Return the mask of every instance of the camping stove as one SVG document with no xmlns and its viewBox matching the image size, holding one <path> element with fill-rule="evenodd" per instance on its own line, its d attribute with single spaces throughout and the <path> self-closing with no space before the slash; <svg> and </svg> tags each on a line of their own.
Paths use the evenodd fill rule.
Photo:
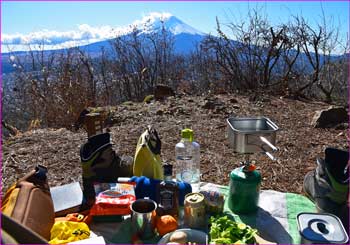
<svg viewBox="0 0 350 245">
<path fill-rule="evenodd" d="M 233 147 L 234 152 L 242 155 L 243 159 L 240 167 L 233 170 L 230 175 L 230 191 L 228 201 L 228 206 L 233 212 L 240 213 L 250 213 L 256 211 L 258 207 L 259 194 L 261 182 L 261 175 L 259 171 L 257 171 L 253 160 L 251 162 L 251 155 L 255 153 L 260 153 L 262 152 L 268 156 L 271 160 L 275 160 L 275 158 L 271 152 L 267 150 L 268 146 L 273 152 L 277 151 L 277 147 L 274 146 L 276 138 L 276 132 L 279 128 L 271 120 L 265 117 L 249 118 L 233 118 L 227 119 L 228 127 L 228 137 L 231 149 Z"/>
</svg>

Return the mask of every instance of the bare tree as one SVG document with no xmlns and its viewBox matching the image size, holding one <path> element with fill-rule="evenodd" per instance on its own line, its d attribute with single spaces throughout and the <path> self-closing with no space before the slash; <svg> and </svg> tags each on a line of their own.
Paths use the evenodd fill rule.
<svg viewBox="0 0 350 245">
<path fill-rule="evenodd" d="M 221 74 L 222 81 L 225 87 L 229 88 L 232 90 L 239 87 L 242 83 L 243 79 L 243 70 L 241 69 L 241 65 L 240 58 L 238 52 L 238 48 L 232 40 L 221 30 L 221 26 L 218 17 L 216 20 L 218 37 L 210 35 L 202 42 L 202 49 L 210 53 L 214 56 L 215 61 L 218 65 L 218 70 Z"/>
<path fill-rule="evenodd" d="M 285 33 L 285 40 L 284 44 L 282 48 L 281 55 L 282 62 L 280 62 L 281 66 L 282 66 L 281 70 L 282 70 L 280 83 L 281 85 L 281 90 L 286 93 L 288 93 L 290 84 L 296 81 L 302 71 L 301 68 L 296 66 L 296 63 L 300 55 L 301 48 L 296 35 L 296 27 L 292 21 L 286 25 L 284 35 Z"/>
<path fill-rule="evenodd" d="M 32 50 L 29 45 L 28 52 L 24 55 L 12 54 L 15 71 L 9 79 L 13 83 L 12 88 L 13 91 L 7 93 L 5 102 L 8 109 L 7 114 L 22 122 L 20 128 L 26 128 L 23 124 L 32 121 L 41 122 L 41 126 L 48 126 L 50 127 L 63 126 L 69 127 L 83 108 L 96 104 L 96 84 L 94 78 L 91 58 L 84 54 L 83 52 L 76 49 L 69 49 L 65 51 L 49 52 L 44 51 L 44 48 L 38 51 Z"/>
<path fill-rule="evenodd" d="M 311 70 L 311 75 L 301 81 L 294 93 L 297 96 L 305 96 L 319 97 L 319 91 L 324 94 L 326 102 L 332 102 L 332 94 L 336 83 L 330 81 L 326 82 L 320 77 L 322 69 L 327 69 L 326 66 L 332 66 L 332 62 L 336 61 L 332 59 L 334 52 L 339 46 L 339 28 L 337 28 L 332 25 L 332 21 L 326 19 L 323 12 L 323 20 L 314 26 L 310 25 L 303 16 L 296 16 L 294 17 L 296 25 L 296 34 L 299 44 L 308 63 L 309 71 Z"/>
<path fill-rule="evenodd" d="M 205 40 L 204 44 L 207 49 L 211 49 L 216 54 L 216 60 L 224 77 L 231 83 L 231 89 L 243 88 L 246 89 L 267 88 L 271 85 L 271 81 L 276 74 L 275 68 L 281 58 L 282 50 L 286 49 L 286 44 L 288 40 L 286 37 L 287 26 L 283 25 L 279 27 L 272 27 L 264 16 L 257 10 L 250 10 L 248 14 L 248 21 L 234 22 L 224 25 L 231 35 L 225 34 L 217 18 L 217 29 L 218 37 L 210 36 Z"/>
<path fill-rule="evenodd" d="M 334 25 L 333 17 L 326 19 L 324 11 L 322 11 L 322 20 L 323 36 L 322 38 L 324 41 L 321 46 L 321 50 L 323 57 L 322 67 L 320 73 L 320 78 L 316 86 L 321 90 L 325 97 L 325 101 L 329 103 L 333 102 L 333 94 L 339 85 L 343 83 L 347 80 L 342 73 L 343 69 L 344 71 L 344 61 L 346 61 L 346 54 L 349 50 L 346 44 L 341 51 L 341 43 L 339 40 L 339 28 L 336 28 Z M 333 60 L 333 54 L 338 50 L 344 57 L 338 60 Z"/>
<path fill-rule="evenodd" d="M 161 29 L 153 32 L 143 32 L 135 27 L 132 33 L 126 36 L 117 37 L 112 43 L 114 52 L 114 71 L 116 79 L 115 82 L 119 83 L 127 98 L 130 99 L 142 100 L 144 96 L 152 91 L 155 85 L 160 83 L 169 85 L 175 80 L 179 79 L 180 72 L 178 70 L 181 60 L 178 56 L 174 54 L 173 45 L 173 39 L 172 34 L 167 31 L 162 24 Z"/>
</svg>

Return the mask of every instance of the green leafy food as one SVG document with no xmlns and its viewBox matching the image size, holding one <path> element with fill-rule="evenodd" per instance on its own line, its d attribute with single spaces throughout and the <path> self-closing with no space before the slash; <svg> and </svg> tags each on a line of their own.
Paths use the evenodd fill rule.
<svg viewBox="0 0 350 245">
<path fill-rule="evenodd" d="M 249 226 L 245 224 L 236 222 L 232 220 L 227 216 L 223 216 L 215 217 L 212 216 L 210 219 L 211 228 L 209 233 L 210 237 L 210 244 L 254 244 L 255 240 L 254 236 L 257 232 L 257 230 L 253 229 Z"/>
</svg>

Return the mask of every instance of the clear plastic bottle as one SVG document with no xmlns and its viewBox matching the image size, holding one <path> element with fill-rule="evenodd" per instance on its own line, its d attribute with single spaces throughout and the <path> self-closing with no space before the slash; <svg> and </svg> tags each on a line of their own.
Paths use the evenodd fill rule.
<svg viewBox="0 0 350 245">
<path fill-rule="evenodd" d="M 180 142 L 176 144 L 175 149 L 176 164 L 175 168 L 176 178 L 179 181 L 183 181 L 191 184 L 193 192 L 199 191 L 200 175 L 200 145 L 193 140 L 193 131 L 190 129 L 185 129 L 181 131 L 181 136 L 182 138 Z"/>
</svg>

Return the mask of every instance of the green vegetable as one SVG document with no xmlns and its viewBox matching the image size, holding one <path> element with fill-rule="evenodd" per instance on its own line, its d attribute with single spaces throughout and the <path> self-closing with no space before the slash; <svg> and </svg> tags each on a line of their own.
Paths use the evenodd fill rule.
<svg viewBox="0 0 350 245">
<path fill-rule="evenodd" d="M 210 237 L 210 244 L 254 244 L 255 240 L 254 236 L 257 232 L 257 230 L 253 229 L 249 226 L 245 224 L 236 222 L 232 220 L 227 216 L 223 216 L 215 217 L 211 216 L 210 219 L 211 228 L 209 233 Z"/>
</svg>

